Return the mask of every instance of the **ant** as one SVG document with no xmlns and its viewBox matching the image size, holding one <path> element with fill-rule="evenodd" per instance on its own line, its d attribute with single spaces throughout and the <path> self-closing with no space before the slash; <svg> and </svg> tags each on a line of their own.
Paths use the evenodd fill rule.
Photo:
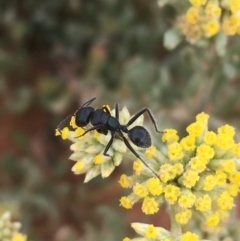
<svg viewBox="0 0 240 241">
<path fill-rule="evenodd" d="M 148 168 L 149 168 L 154 175 L 159 178 L 157 174 L 139 155 L 134 149 L 126 138 L 123 133 L 126 133 L 131 141 L 137 146 L 141 148 L 146 148 L 152 146 L 151 137 L 148 131 L 142 126 L 135 126 L 129 130 L 128 128 L 131 124 L 135 122 L 137 118 L 147 112 L 155 128 L 156 132 L 162 133 L 164 132 L 159 131 L 157 127 L 156 122 L 153 116 L 148 108 L 144 108 L 138 112 L 124 125 L 119 123 L 119 108 L 118 103 L 115 103 L 115 117 L 111 115 L 109 110 L 105 105 L 100 109 L 95 109 L 89 105 L 96 99 L 96 96 L 83 104 L 75 113 L 75 124 L 79 127 L 87 127 L 90 123 L 92 127 L 91 127 L 84 132 L 81 136 L 84 136 L 85 134 L 94 130 L 102 134 L 107 135 L 109 130 L 111 133 L 111 137 L 102 154 L 106 156 L 113 157 L 107 153 L 112 144 L 116 134 L 123 140 L 125 144 L 132 153 Z M 57 127 L 60 132 L 63 125 L 71 116 L 66 117 Z"/>
</svg>

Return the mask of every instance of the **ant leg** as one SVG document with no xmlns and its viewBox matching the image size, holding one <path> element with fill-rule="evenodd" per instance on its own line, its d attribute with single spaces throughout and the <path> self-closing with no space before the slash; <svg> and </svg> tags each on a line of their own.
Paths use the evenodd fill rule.
<svg viewBox="0 0 240 241">
<path fill-rule="evenodd" d="M 57 128 L 60 133 L 61 133 L 61 129 L 65 126 L 63 125 L 68 121 L 66 120 L 70 120 L 72 116 L 73 115 L 71 115 L 67 116 L 64 120 L 62 120 L 56 128 L 56 130 Z"/>
<path fill-rule="evenodd" d="M 158 179 L 160 179 L 157 173 L 145 162 L 133 148 L 126 138 L 124 136 L 121 131 L 117 133 L 121 136 L 121 137 L 123 140 L 125 144 L 134 155 L 148 168 Z"/>
<path fill-rule="evenodd" d="M 115 103 L 115 117 L 118 121 L 119 119 L 119 107 L 118 103 Z"/>
<path fill-rule="evenodd" d="M 130 125 L 134 122 L 135 122 L 138 117 L 142 115 L 146 112 L 148 113 L 151 120 L 155 128 L 156 132 L 163 133 L 165 132 L 163 132 L 158 130 L 155 119 L 154 118 L 152 114 L 148 108 L 143 108 L 143 109 L 136 113 L 128 122 L 126 126 L 126 127 Z"/>
<path fill-rule="evenodd" d="M 74 138 L 76 138 L 81 137 L 88 133 L 89 132 L 90 132 L 97 129 L 101 128 L 103 125 L 102 124 L 100 125 L 94 126 L 85 131 L 83 134 L 77 137 Z"/>
<path fill-rule="evenodd" d="M 96 97 L 93 98 L 84 103 L 80 108 L 81 110 L 82 107 L 89 106 L 95 99 L 96 101 Z"/>
<path fill-rule="evenodd" d="M 114 137 L 113 132 L 111 138 L 109 141 L 107 145 L 104 150 L 103 155 L 106 156 L 111 157 L 112 161 L 113 165 L 114 163 L 113 156 L 112 156 L 108 154 L 107 153 L 113 142 Z"/>
</svg>

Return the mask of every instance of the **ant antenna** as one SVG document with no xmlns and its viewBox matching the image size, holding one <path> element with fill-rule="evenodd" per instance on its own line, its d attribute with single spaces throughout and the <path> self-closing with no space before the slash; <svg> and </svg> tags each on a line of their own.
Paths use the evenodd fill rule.
<svg viewBox="0 0 240 241">
<path fill-rule="evenodd" d="M 84 103 L 80 108 L 87 106 L 89 106 L 95 99 L 96 101 L 96 97 L 93 98 Z"/>
</svg>

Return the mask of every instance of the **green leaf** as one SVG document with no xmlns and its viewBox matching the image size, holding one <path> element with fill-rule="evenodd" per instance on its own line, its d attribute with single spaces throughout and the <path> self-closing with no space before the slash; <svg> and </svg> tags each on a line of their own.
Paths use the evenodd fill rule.
<svg viewBox="0 0 240 241">
<path fill-rule="evenodd" d="M 164 35 L 164 47 L 165 47 L 170 50 L 172 50 L 182 41 L 182 37 L 179 32 L 176 28 L 172 28 L 168 30 Z"/>
</svg>

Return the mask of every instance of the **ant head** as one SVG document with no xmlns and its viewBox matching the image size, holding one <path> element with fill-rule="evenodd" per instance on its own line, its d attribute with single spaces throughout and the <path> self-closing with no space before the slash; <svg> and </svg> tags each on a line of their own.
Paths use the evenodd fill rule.
<svg viewBox="0 0 240 241">
<path fill-rule="evenodd" d="M 82 107 L 78 110 L 77 110 L 75 114 L 76 118 L 75 121 L 77 126 L 81 127 L 85 127 L 88 123 L 89 125 L 90 118 L 94 111 L 94 108 L 89 106 L 87 107 Z"/>
<path fill-rule="evenodd" d="M 140 126 L 136 126 L 134 127 L 128 131 L 128 136 L 133 143 L 137 146 L 142 148 L 146 148 L 151 146 L 151 137 L 149 133 L 144 127 Z"/>
</svg>

